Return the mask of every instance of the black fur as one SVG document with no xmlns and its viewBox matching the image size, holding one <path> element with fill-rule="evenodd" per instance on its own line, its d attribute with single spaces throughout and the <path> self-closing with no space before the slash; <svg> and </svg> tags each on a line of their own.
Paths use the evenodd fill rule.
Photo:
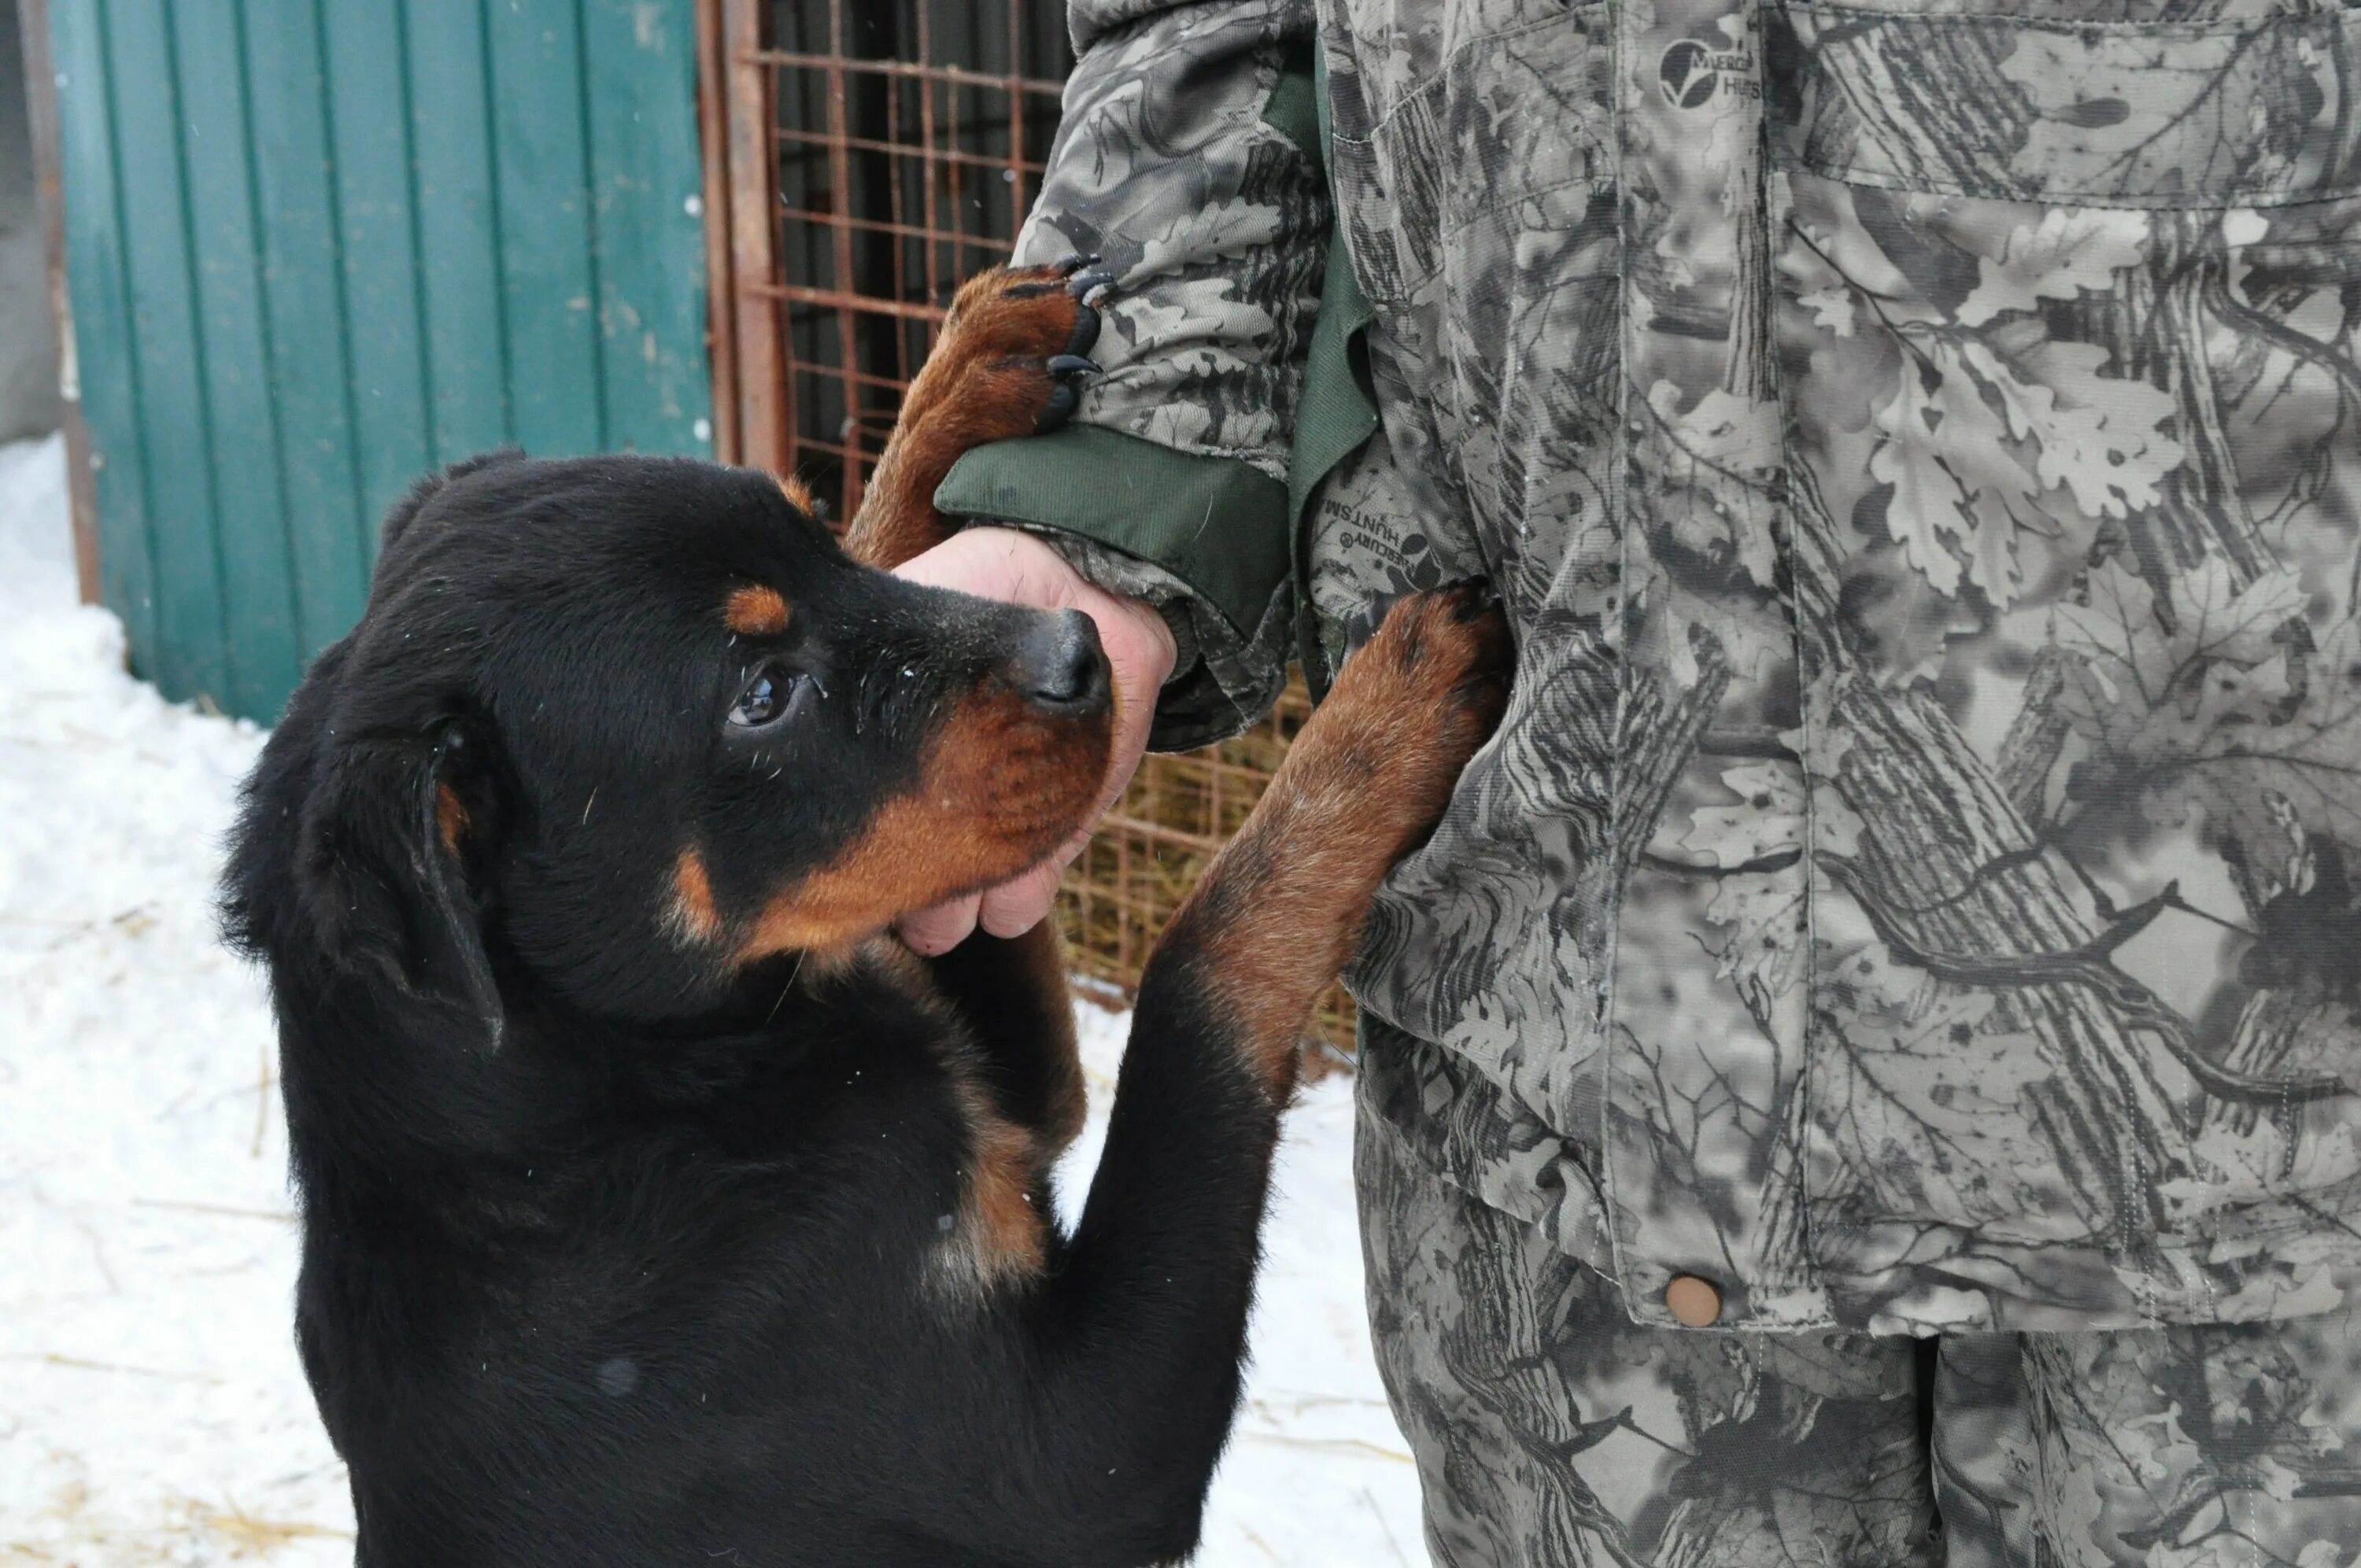
<svg viewBox="0 0 2361 1568">
<path fill-rule="evenodd" d="M 782 952 L 741 964 L 681 929 L 675 867 L 684 845 L 699 846 L 724 912 L 748 910 L 861 839 L 883 801 L 909 794 L 950 717 L 1039 642 L 1040 616 L 907 585 L 854 565 L 763 476 L 683 461 L 617 457 L 549 463 L 503 455 L 423 485 L 394 511 L 364 620 L 313 666 L 249 783 L 224 900 L 231 936 L 267 962 L 280 1025 L 284 1091 L 304 1229 L 297 1337 L 325 1423 L 351 1474 L 363 1568 L 691 1564 L 1141 1564 L 1186 1552 L 1233 1412 L 1273 1112 L 1198 992 L 1176 981 L 1145 999 L 1106 1154 L 1076 1234 L 1050 1237 L 1045 1271 L 987 1288 L 943 1266 L 974 1147 L 957 1063 L 972 1057 L 1004 1115 L 1039 1125 L 1055 1002 L 1013 981 L 983 938 L 917 985 L 885 960 Z M 750 742 L 725 720 L 758 655 L 817 682 L 811 711 L 779 734 Z M 793 620 L 773 646 L 725 632 L 717 607 L 747 582 L 782 588 Z"/>
</svg>

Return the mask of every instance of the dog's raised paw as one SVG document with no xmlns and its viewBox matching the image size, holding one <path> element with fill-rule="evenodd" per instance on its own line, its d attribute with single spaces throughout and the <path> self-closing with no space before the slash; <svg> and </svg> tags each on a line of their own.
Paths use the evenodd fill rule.
<svg viewBox="0 0 2361 1568">
<path fill-rule="evenodd" d="M 1497 597 L 1483 583 L 1470 582 L 1407 596 L 1392 606 L 1376 633 L 1345 663 L 1336 683 L 1292 746 L 1281 776 L 1305 797 L 1323 799 L 1355 823 L 1357 839 L 1395 855 L 1422 839 L 1438 820 L 1464 768 L 1498 726 L 1506 707 L 1514 654 L 1510 627 Z"/>
<path fill-rule="evenodd" d="M 1470 751 L 1491 734 L 1506 705 L 1514 651 L 1507 619 L 1499 595 L 1482 579 L 1466 579 L 1437 589 L 1407 595 L 1390 608 L 1376 634 L 1346 664 L 1337 685 L 1340 696 L 1348 683 L 1378 688 L 1365 696 L 1427 718 L 1465 734 Z"/>
<path fill-rule="evenodd" d="M 1091 356 L 1102 331 L 1099 307 L 1112 293 L 1115 278 L 1094 257 L 1079 255 L 1051 266 L 989 270 L 969 280 L 958 292 L 922 379 L 925 398 L 955 397 L 963 404 L 961 418 L 986 440 L 1053 431 L 1069 422 L 1079 408 L 1084 385 L 1103 371 Z"/>
</svg>

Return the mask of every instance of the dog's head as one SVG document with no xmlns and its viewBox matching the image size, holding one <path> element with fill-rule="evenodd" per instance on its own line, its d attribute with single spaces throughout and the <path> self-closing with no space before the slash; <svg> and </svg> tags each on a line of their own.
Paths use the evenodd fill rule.
<svg viewBox="0 0 2361 1568">
<path fill-rule="evenodd" d="M 290 965 L 324 970 L 363 1006 L 417 1005 L 496 1046 L 511 992 L 617 1020 L 662 1022 L 721 1004 L 785 955 L 842 948 L 914 909 L 1012 876 L 1075 833 L 1094 804 L 1108 756 L 1112 707 L 1105 663 L 1087 617 L 1038 612 L 911 585 L 850 562 L 822 528 L 766 476 L 688 461 L 630 456 L 544 462 L 501 455 L 424 482 L 390 517 L 365 617 L 306 678 L 250 784 L 225 900 L 233 933 L 271 961 L 282 1012 L 291 1003 Z"/>
</svg>

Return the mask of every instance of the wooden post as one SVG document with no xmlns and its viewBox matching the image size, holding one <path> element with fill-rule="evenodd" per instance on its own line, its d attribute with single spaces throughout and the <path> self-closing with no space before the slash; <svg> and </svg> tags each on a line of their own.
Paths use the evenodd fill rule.
<svg viewBox="0 0 2361 1568">
<path fill-rule="evenodd" d="M 757 0 L 720 0 L 726 74 L 732 296 L 730 308 L 735 321 L 739 462 L 778 473 L 785 458 L 785 404 L 777 299 L 774 293 L 777 174 L 774 147 L 769 72 L 758 55 L 763 44 L 762 8 Z"/>
</svg>

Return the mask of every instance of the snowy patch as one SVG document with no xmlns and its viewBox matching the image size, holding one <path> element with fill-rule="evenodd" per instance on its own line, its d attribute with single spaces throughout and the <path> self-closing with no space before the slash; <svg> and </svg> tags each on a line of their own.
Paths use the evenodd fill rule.
<svg viewBox="0 0 2361 1568">
<path fill-rule="evenodd" d="M 349 1503 L 295 1358 L 289 1322 L 296 1250 L 263 984 L 214 938 L 212 892 L 236 786 L 262 743 L 257 729 L 170 704 L 123 673 L 123 631 L 112 614 L 75 604 L 61 445 L 54 441 L 0 447 L 0 1564 L 335 1564 L 351 1561 Z M 1349 1169 L 1350 1084 L 1335 1079 L 1312 1089 L 1288 1121 L 1253 1334 L 1255 1363 L 1245 1413 L 1214 1487 L 1201 1564 L 1407 1564 L 1422 1560 L 1415 1476 L 1382 1398 L 1363 1321 Z M 1097 1147 L 1126 1022 L 1086 1005 L 1080 1012 L 1093 1114 L 1065 1183 L 1077 1201 Z"/>
</svg>

